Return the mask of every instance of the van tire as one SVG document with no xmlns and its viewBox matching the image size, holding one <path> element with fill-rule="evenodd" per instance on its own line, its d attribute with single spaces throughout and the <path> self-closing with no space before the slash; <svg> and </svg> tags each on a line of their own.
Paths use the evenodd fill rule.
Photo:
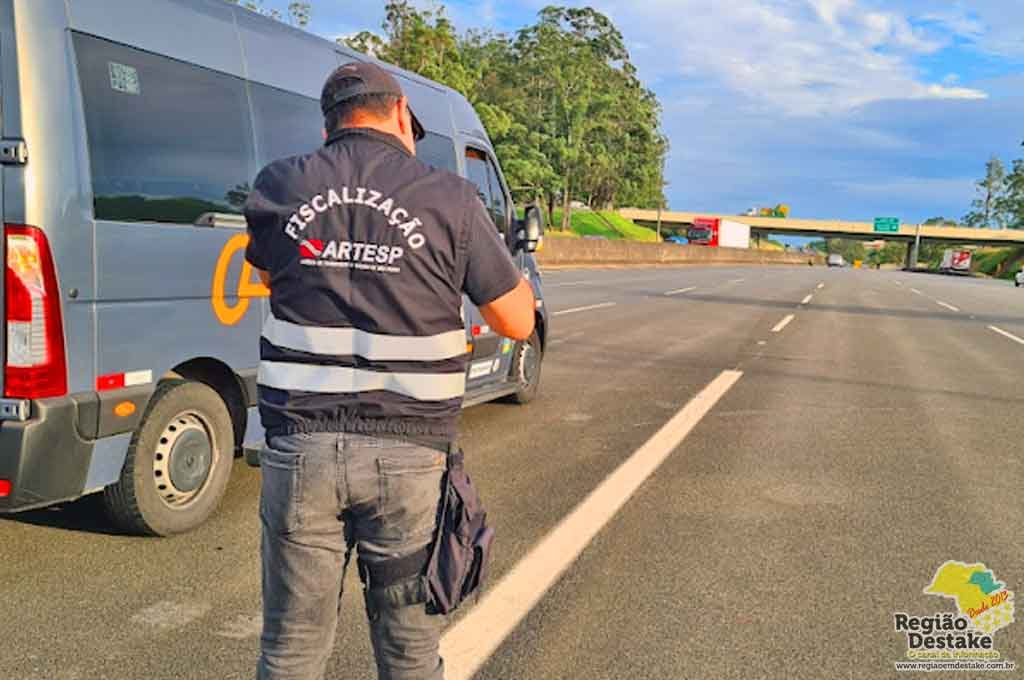
<svg viewBox="0 0 1024 680">
<path fill-rule="evenodd" d="M 234 456 L 234 430 L 228 408 L 217 392 L 204 383 L 176 379 L 162 382 L 150 400 L 142 421 L 133 436 L 119 481 L 104 490 L 104 501 L 109 517 L 119 529 L 132 534 L 164 536 L 187 532 L 199 526 L 212 515 L 222 500 L 230 477 Z"/>
<path fill-rule="evenodd" d="M 543 354 L 542 345 L 535 329 L 526 341 L 517 344 L 512 364 L 511 375 L 519 386 L 517 391 L 510 396 L 509 400 L 517 404 L 527 404 L 535 398 L 539 391 Z"/>
</svg>

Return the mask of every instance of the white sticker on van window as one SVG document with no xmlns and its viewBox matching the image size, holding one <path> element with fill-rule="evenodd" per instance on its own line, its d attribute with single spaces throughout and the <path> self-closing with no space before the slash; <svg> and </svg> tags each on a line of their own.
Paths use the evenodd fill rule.
<svg viewBox="0 0 1024 680">
<path fill-rule="evenodd" d="M 141 89 L 139 75 L 136 68 L 114 62 L 108 62 L 110 76 L 111 86 L 113 90 L 127 94 L 138 95 L 141 93 Z"/>
</svg>

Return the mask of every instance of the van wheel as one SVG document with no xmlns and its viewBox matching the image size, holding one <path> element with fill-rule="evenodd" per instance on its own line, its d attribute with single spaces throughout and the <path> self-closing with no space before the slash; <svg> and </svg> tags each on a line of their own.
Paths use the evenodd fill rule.
<svg viewBox="0 0 1024 680">
<path fill-rule="evenodd" d="M 162 383 L 152 397 L 143 420 L 133 437 L 119 481 L 104 490 L 104 500 L 109 515 L 118 528 L 131 533 L 162 536 L 186 532 L 198 526 L 211 516 L 222 499 L 230 476 L 233 460 L 234 431 L 228 408 L 216 391 L 201 382 L 173 380 Z"/>
<path fill-rule="evenodd" d="M 512 364 L 512 375 L 518 384 L 518 390 L 509 397 L 511 401 L 518 404 L 527 404 L 535 398 L 539 390 L 539 386 L 543 353 L 538 334 L 535 330 L 526 341 L 518 344 L 516 348 Z"/>
</svg>

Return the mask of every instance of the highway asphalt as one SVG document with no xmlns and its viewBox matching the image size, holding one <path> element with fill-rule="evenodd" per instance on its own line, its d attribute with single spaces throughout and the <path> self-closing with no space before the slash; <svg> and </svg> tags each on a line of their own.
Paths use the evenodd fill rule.
<svg viewBox="0 0 1024 680">
<path fill-rule="evenodd" d="M 475 625 L 489 598 L 455 618 L 473 624 L 445 640 L 473 648 L 476 632 L 501 624 L 511 631 L 493 653 L 480 652 L 479 680 L 750 678 L 889 678 L 906 651 L 906 638 L 892 629 L 894 612 L 928 615 L 955 610 L 953 601 L 922 592 L 944 561 L 984 562 L 1009 589 L 1024 593 L 1024 442 L 1024 292 L 1005 283 L 903 273 L 812 268 L 683 268 L 558 270 L 544 273 L 547 305 L 554 315 L 539 399 L 528 406 L 489 403 L 464 412 L 463 430 L 469 465 L 499 533 L 490 590 L 497 598 L 534 548 L 615 471 L 640 465 L 634 453 L 664 441 L 660 429 L 695 403 L 710 407 L 667 446 L 665 461 L 603 526 L 593 519 L 596 535 L 577 558 L 566 554 L 546 569 L 566 571 L 523 619 Z M 258 473 L 237 460 L 228 497 L 216 518 L 193 534 L 170 539 L 144 539 L 112 533 L 95 499 L 0 520 L 0 678 L 27 680 L 252 678 L 259 634 Z M 342 623 L 328 678 L 374 679 L 357 578 L 349 574 Z M 995 636 L 995 646 L 1005 657 L 1024 665 L 1024 612 Z M 705 390 L 725 373 L 739 378 L 710 402 Z M 986 675 L 932 673 L 931 677 L 974 678 Z"/>
</svg>

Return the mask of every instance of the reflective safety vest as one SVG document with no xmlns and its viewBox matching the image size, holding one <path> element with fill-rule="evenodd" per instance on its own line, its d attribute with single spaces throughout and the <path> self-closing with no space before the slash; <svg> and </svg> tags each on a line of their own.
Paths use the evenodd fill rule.
<svg viewBox="0 0 1024 680">
<path fill-rule="evenodd" d="M 432 169 L 413 158 L 395 138 L 372 130 L 347 130 L 328 139 L 326 146 L 312 154 L 274 162 L 260 173 L 244 208 L 251 238 L 246 254 L 249 263 L 271 274 L 270 313 L 263 326 L 258 380 L 260 412 L 268 437 L 305 432 L 338 432 L 454 438 L 456 418 L 462 403 L 468 357 L 462 307 L 463 290 L 478 304 L 485 304 L 515 287 L 520 276 L 471 183 L 443 170 Z"/>
</svg>

